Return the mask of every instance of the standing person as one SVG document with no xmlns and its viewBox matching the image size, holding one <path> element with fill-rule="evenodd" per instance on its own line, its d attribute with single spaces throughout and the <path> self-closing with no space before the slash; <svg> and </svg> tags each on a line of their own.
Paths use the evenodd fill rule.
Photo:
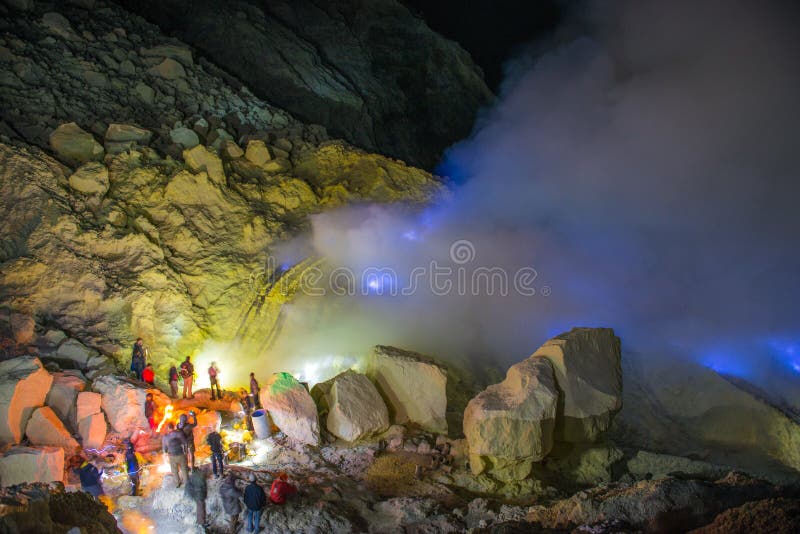
<svg viewBox="0 0 800 534">
<path fill-rule="evenodd" d="M 216 365 L 216 362 L 212 362 L 208 370 L 208 372 L 211 388 L 211 401 L 215 400 L 215 386 L 216 388 L 216 398 L 222 401 L 222 397 L 218 381 L 218 377 L 219 371 Z"/>
<path fill-rule="evenodd" d="M 182 414 L 179 419 L 179 423 L 177 429 L 184 434 L 186 441 L 186 449 L 189 468 L 193 470 L 195 469 L 195 446 L 193 430 L 197 425 L 196 413 L 191 409 L 186 416 L 186 414 Z"/>
<path fill-rule="evenodd" d="M 75 471 L 79 477 L 82 490 L 88 493 L 96 499 L 105 494 L 104 493 L 101 480 L 102 476 L 102 471 L 97 469 L 94 465 L 85 459 Z"/>
<path fill-rule="evenodd" d="M 143 458 L 135 450 L 133 443 L 132 444 L 129 440 L 126 445 L 126 453 L 125 457 L 126 469 L 128 475 L 131 491 L 130 495 L 134 496 L 138 495 L 140 480 L 140 472 L 144 462 Z"/>
<path fill-rule="evenodd" d="M 254 431 L 251 414 L 253 410 L 252 400 L 245 389 L 241 387 L 240 392 L 240 402 L 244 411 L 247 428 L 250 432 Z"/>
<path fill-rule="evenodd" d="M 181 363 L 180 368 L 180 374 L 183 379 L 183 399 L 194 398 L 192 391 L 192 387 L 194 372 L 194 367 L 190 360 L 190 356 L 187 356 L 184 362 Z"/>
<path fill-rule="evenodd" d="M 230 473 L 220 486 L 219 491 L 225 513 L 229 516 L 231 532 L 237 532 L 237 527 L 238 519 L 242 509 L 240 501 L 242 497 L 242 492 L 236 486 L 236 474 Z"/>
<path fill-rule="evenodd" d="M 260 398 L 259 397 L 260 391 L 260 387 L 258 382 L 255 377 L 253 371 L 250 374 L 250 395 L 252 399 L 252 406 L 256 409 L 261 408 Z"/>
<path fill-rule="evenodd" d="M 213 473 L 215 477 L 221 477 L 224 475 L 223 468 L 223 455 L 224 453 L 222 439 L 221 435 L 217 431 L 213 431 L 207 435 L 206 440 L 211 450 L 211 456 Z"/>
<path fill-rule="evenodd" d="M 177 399 L 178 395 L 178 386 L 179 374 L 177 369 L 175 365 L 172 365 L 169 370 L 168 375 L 168 381 L 170 386 L 171 392 L 171 398 Z"/>
<path fill-rule="evenodd" d="M 131 366 L 131 370 L 134 374 L 137 380 L 142 380 L 142 373 L 145 367 L 145 351 L 142 338 L 137 338 L 132 351 Z"/>
<path fill-rule="evenodd" d="M 169 431 L 162 440 L 162 448 L 163 452 L 169 455 L 169 462 L 172 474 L 177 481 L 176 488 L 181 486 L 183 482 L 188 479 L 188 468 L 186 455 L 187 445 L 186 438 L 183 432 L 176 430 L 174 423 L 169 423 L 167 427 Z"/>
<path fill-rule="evenodd" d="M 271 502 L 278 505 L 284 504 L 289 496 L 293 495 L 297 492 L 297 488 L 288 482 L 288 476 L 284 473 L 280 473 L 278 477 L 272 483 L 269 497 Z"/>
<path fill-rule="evenodd" d="M 206 515 L 206 508 L 207 486 L 205 469 L 201 468 L 192 471 L 185 488 L 186 495 L 194 501 L 196 505 L 196 523 L 203 526 L 207 526 Z"/>
<path fill-rule="evenodd" d="M 266 506 L 267 500 L 265 492 L 256 482 L 256 478 L 254 474 L 250 472 L 249 479 L 249 483 L 244 492 L 244 502 L 247 510 L 246 519 L 246 526 L 247 532 L 257 532 L 260 527 L 260 521 L 262 510 Z"/>
<path fill-rule="evenodd" d="M 154 398 L 152 393 L 147 393 L 146 397 L 146 401 L 144 406 L 145 416 L 147 418 L 151 431 L 151 432 L 155 432 L 157 427 L 154 416 L 155 414 L 155 407 Z"/>
<path fill-rule="evenodd" d="M 155 374 L 151 363 L 147 363 L 145 367 L 142 372 L 142 380 L 151 386 L 154 386 Z"/>
</svg>

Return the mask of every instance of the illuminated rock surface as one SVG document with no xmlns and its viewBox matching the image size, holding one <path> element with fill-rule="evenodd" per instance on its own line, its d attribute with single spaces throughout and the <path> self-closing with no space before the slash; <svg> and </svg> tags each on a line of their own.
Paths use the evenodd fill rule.
<svg viewBox="0 0 800 534">
<path fill-rule="evenodd" d="M 595 328 L 574 328 L 568 332 L 550 339 L 535 352 L 533 357 L 546 357 L 553 365 L 557 387 L 562 398 L 563 406 L 559 406 L 555 435 L 556 441 L 575 442 L 592 442 L 608 429 L 612 419 L 622 406 L 622 378 L 620 341 L 611 329 Z"/>
<path fill-rule="evenodd" d="M 276 426 L 291 439 L 300 443 L 312 445 L 319 445 L 320 431 L 316 405 L 311 396 L 304 386 L 288 373 L 275 373 L 262 385 L 260 397 L 262 405 L 269 413 Z"/>
<path fill-rule="evenodd" d="M 552 449 L 559 393 L 555 381 L 553 367 L 549 360 L 532 357 L 511 367 L 503 382 L 490 386 L 470 401 L 464 413 L 464 430 L 470 450 L 470 466 L 476 475 L 487 469 L 498 478 L 512 480 L 526 478 L 530 472 L 533 463 L 542 460 Z"/>
<path fill-rule="evenodd" d="M 97 413 L 87 416 L 81 419 L 78 424 L 78 431 L 82 439 L 81 447 L 85 449 L 100 449 L 105 441 L 107 430 L 107 424 L 103 413 Z"/>
<path fill-rule="evenodd" d="M 62 481 L 64 472 L 64 449 L 57 447 L 44 447 L 38 448 L 17 446 L 11 448 L 0 456 L 0 484 L 7 486 L 29 482 L 41 482 Z"/>
<path fill-rule="evenodd" d="M 101 412 L 102 400 L 102 396 L 100 393 L 86 391 L 88 392 L 82 392 L 77 395 L 76 408 L 76 419 L 79 421 L 87 417 Z"/>
<path fill-rule="evenodd" d="M 146 391 L 136 386 L 126 379 L 109 376 L 105 376 L 93 381 L 92 388 L 102 395 L 102 408 L 108 419 L 109 423 L 114 430 L 124 435 L 129 435 L 137 429 L 149 429 L 149 424 L 144 415 L 144 406 L 146 398 Z"/>
<path fill-rule="evenodd" d="M 93 395 L 90 393 L 82 393 L 87 387 L 87 381 L 80 371 L 64 371 L 52 374 L 53 380 L 50 390 L 47 395 L 46 402 L 47 406 L 51 407 L 61 421 L 69 428 L 73 430 L 77 430 L 77 424 L 81 411 L 79 399 L 79 395 Z"/>
<path fill-rule="evenodd" d="M 375 346 L 369 358 L 367 375 L 371 378 L 387 405 L 392 423 L 415 423 L 431 432 L 447 433 L 446 411 L 447 407 L 446 385 L 447 381 L 447 371 L 445 367 L 422 355 L 413 352 L 386 346 Z"/>
<path fill-rule="evenodd" d="M 26 436 L 31 443 L 36 446 L 54 446 L 61 447 L 71 453 L 78 449 L 78 443 L 71 435 L 63 423 L 49 406 L 45 406 L 35 410 L 32 415 L 26 427 Z"/>
<path fill-rule="evenodd" d="M 35 409 L 44 405 L 46 397 L 53 380 L 52 376 L 43 368 L 39 358 L 26 356 L 0 362 L 0 444 L 19 443 L 22 438 L 29 420 Z"/>
<path fill-rule="evenodd" d="M 346 371 L 330 380 L 330 388 L 327 395 L 328 412 L 326 422 L 326 428 L 334 435 L 346 441 L 355 441 L 386 430 L 389 426 L 389 418 L 386 405 L 375 387 L 367 377 L 352 371 Z"/>
</svg>

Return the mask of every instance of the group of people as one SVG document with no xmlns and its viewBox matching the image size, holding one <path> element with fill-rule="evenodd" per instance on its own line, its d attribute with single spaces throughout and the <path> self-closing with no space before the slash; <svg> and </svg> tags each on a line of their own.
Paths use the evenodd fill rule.
<svg viewBox="0 0 800 534">
<path fill-rule="evenodd" d="M 167 380 L 170 386 L 171 398 L 177 399 L 179 391 L 179 381 L 183 382 L 182 399 L 194 399 L 193 388 L 195 370 L 190 355 L 178 366 L 172 365 L 168 372 Z M 136 379 L 144 382 L 154 387 L 155 379 L 155 373 L 151 363 L 146 361 L 148 350 L 144 347 L 142 338 L 138 338 L 133 347 L 130 368 Z M 211 400 L 223 399 L 219 379 L 220 372 L 216 362 L 212 362 L 208 369 L 208 373 L 211 392 Z M 260 408 L 260 403 L 258 395 L 260 389 L 254 373 L 250 373 L 250 406 L 254 409 Z"/>
</svg>

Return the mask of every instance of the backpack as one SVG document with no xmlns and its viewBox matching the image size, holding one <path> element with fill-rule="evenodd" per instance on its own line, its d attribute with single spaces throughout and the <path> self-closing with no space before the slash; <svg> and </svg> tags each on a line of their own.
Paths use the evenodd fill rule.
<svg viewBox="0 0 800 534">
<path fill-rule="evenodd" d="M 208 371 L 209 377 L 214 378 L 216 378 L 217 374 L 217 372 L 216 368 L 212 366 L 213 367 L 210 367 Z"/>
<path fill-rule="evenodd" d="M 188 378 L 188 377 L 192 376 L 193 372 L 192 364 L 185 362 L 183 364 L 182 362 L 180 369 L 180 373 L 183 378 Z"/>
</svg>

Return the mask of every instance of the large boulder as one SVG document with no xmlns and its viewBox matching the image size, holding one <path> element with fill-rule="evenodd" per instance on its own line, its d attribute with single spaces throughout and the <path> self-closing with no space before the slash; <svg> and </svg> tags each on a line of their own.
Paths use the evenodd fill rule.
<svg viewBox="0 0 800 534">
<path fill-rule="evenodd" d="M 568 332 L 561 334 L 549 340 L 534 353 L 533 357 L 547 358 L 553 365 L 557 384 L 561 397 L 555 435 L 555 440 L 574 443 L 593 442 L 608 429 L 614 416 L 622 408 L 622 377 L 620 341 L 611 328 L 574 328 Z"/>
<path fill-rule="evenodd" d="M 102 408 L 108 418 L 110 424 L 114 430 L 124 435 L 129 435 L 138 429 L 149 429 L 149 424 L 144 415 L 144 406 L 146 399 L 146 390 L 138 387 L 129 380 L 109 375 L 97 378 L 92 385 L 94 390 L 102 395 Z"/>
<path fill-rule="evenodd" d="M 542 460 L 552 449 L 559 396 L 552 363 L 548 359 L 532 357 L 510 367 L 503 382 L 489 386 L 469 402 L 464 414 L 464 430 L 469 447 L 471 469 L 476 476 L 487 469 L 498 478 L 506 480 L 523 479 L 529 475 L 533 462 Z"/>
<path fill-rule="evenodd" d="M 384 402 L 373 383 L 364 375 L 349 370 L 340 374 L 328 381 L 330 385 L 327 392 L 325 401 L 328 411 L 326 421 L 326 426 L 329 432 L 341 439 L 352 442 L 385 431 L 389 426 L 389 420 L 388 411 Z"/>
<path fill-rule="evenodd" d="M 69 178 L 69 184 L 71 188 L 78 192 L 91 195 L 95 194 L 100 195 L 104 195 L 108 190 L 110 185 L 108 168 L 103 164 L 98 162 L 87 162 L 79 167 Z"/>
<path fill-rule="evenodd" d="M 90 161 L 99 161 L 103 159 L 104 153 L 103 147 L 94 138 L 91 134 L 83 130 L 75 122 L 59 125 L 50 135 L 49 140 L 51 148 L 63 159 L 70 163 L 84 163 Z"/>
<path fill-rule="evenodd" d="M 50 391 L 47 395 L 45 402 L 65 424 L 69 428 L 76 431 L 78 419 L 76 406 L 80 395 L 87 387 L 87 382 L 80 371 L 70 370 L 53 373 L 53 380 Z"/>
<path fill-rule="evenodd" d="M 100 393 L 85 391 L 77 394 L 76 405 L 76 420 L 80 421 L 85 418 L 101 412 L 102 402 L 102 396 Z"/>
<path fill-rule="evenodd" d="M 49 406 L 45 406 L 39 408 L 33 412 L 26 429 L 26 436 L 33 445 L 40 446 L 52 446 L 61 447 L 70 451 L 75 451 L 78 447 L 78 443 L 71 435 L 63 423 Z"/>
<path fill-rule="evenodd" d="M 95 351 L 90 349 L 75 339 L 68 339 L 60 344 L 54 356 L 53 357 L 61 361 L 63 365 L 72 365 L 80 369 L 86 369 L 91 359 L 99 354 Z"/>
<path fill-rule="evenodd" d="M 107 425 L 103 413 L 95 413 L 80 420 L 78 424 L 78 431 L 81 437 L 83 449 L 100 449 L 105 439 L 107 432 Z"/>
<path fill-rule="evenodd" d="M 43 405 L 53 380 L 52 376 L 46 371 L 38 358 L 31 356 L 24 356 L 0 362 L 0 445 L 12 443 L 19 443 L 24 433 L 30 417 L 35 409 Z"/>
<path fill-rule="evenodd" d="M 441 433 L 447 433 L 446 411 L 447 405 L 446 387 L 447 381 L 447 368 L 428 357 L 409 351 L 387 346 L 375 346 L 370 356 L 367 374 L 374 382 L 387 405 L 393 423 L 400 424 L 409 422 L 414 423 L 429 431 Z"/>
<path fill-rule="evenodd" d="M 10 449 L 0 456 L 0 485 L 7 486 L 29 482 L 50 482 L 63 480 L 64 468 L 64 450 L 59 447 L 47 447 L 35 448 L 18 446 Z"/>
<path fill-rule="evenodd" d="M 298 381 L 289 373 L 282 372 L 273 374 L 261 389 L 260 398 L 263 407 L 269 412 L 275 425 L 290 438 L 298 442 L 315 446 L 319 444 L 320 432 L 316 405 L 305 386 Z"/>
</svg>

